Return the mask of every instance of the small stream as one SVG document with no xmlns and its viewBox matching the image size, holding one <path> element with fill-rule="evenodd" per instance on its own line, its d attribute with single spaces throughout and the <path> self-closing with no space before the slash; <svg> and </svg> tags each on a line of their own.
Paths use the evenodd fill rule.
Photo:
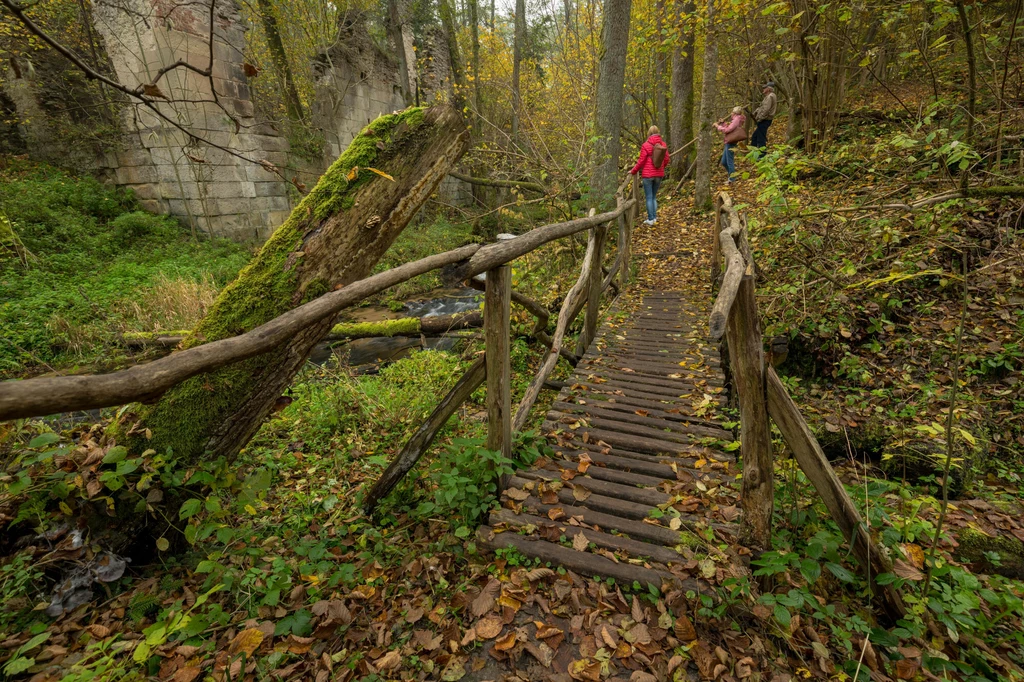
<svg viewBox="0 0 1024 682">
<path fill-rule="evenodd" d="M 332 356 L 336 356 L 358 374 L 375 373 L 381 363 L 399 359 L 418 349 L 441 350 L 450 350 L 458 340 L 459 331 L 449 335 L 425 338 L 406 336 L 380 337 L 354 340 L 347 342 L 328 341 L 317 345 L 310 357 L 310 361 L 319 365 L 325 364 Z M 369 306 L 357 309 L 348 314 L 345 321 L 358 322 L 379 321 L 409 317 L 428 317 L 461 313 L 478 309 L 482 300 L 482 293 L 467 287 L 434 290 L 414 299 L 407 301 L 401 310 L 396 311 L 380 306 Z"/>
</svg>

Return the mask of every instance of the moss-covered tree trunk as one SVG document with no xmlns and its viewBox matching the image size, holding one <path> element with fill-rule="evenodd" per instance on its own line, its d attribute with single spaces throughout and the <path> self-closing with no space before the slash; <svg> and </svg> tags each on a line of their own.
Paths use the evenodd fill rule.
<svg viewBox="0 0 1024 682">
<path fill-rule="evenodd" d="M 303 302 L 366 277 L 376 263 L 467 148 L 468 132 L 460 112 L 447 105 L 428 109 L 414 108 L 382 117 L 367 126 L 277 230 L 233 283 L 227 286 L 183 344 L 189 347 L 243 333 L 271 320 Z M 329 318 L 311 326 L 274 351 L 189 380 L 170 390 L 156 405 L 142 409 L 135 433 L 151 433 L 151 441 L 136 444 L 163 452 L 168 446 L 188 464 L 206 455 L 233 457 L 248 441 L 305 362 L 314 345 L 327 335 L 335 321 Z"/>
</svg>

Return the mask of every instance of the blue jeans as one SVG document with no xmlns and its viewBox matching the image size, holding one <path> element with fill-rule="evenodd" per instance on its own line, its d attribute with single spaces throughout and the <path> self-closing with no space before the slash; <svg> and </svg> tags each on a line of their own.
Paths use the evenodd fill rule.
<svg viewBox="0 0 1024 682">
<path fill-rule="evenodd" d="M 772 119 L 766 119 L 757 122 L 756 128 L 752 136 L 750 147 L 763 148 L 767 146 L 767 132 L 772 122 Z"/>
<path fill-rule="evenodd" d="M 732 177 L 735 173 L 735 166 L 733 149 L 736 145 L 732 143 L 725 143 L 724 150 L 719 163 L 727 170 L 729 176 L 729 180 L 732 181 Z"/>
<path fill-rule="evenodd" d="M 663 179 L 660 177 L 654 177 L 650 178 L 643 178 L 642 180 L 646 201 L 647 214 L 648 220 L 653 221 L 656 219 L 657 204 L 656 195 Z"/>
</svg>

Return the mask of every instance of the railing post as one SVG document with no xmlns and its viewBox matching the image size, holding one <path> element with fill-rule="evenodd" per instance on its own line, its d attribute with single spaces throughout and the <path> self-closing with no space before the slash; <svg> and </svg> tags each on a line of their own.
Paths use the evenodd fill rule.
<svg viewBox="0 0 1024 682">
<path fill-rule="evenodd" d="M 625 212 L 619 216 L 617 220 L 618 234 L 618 242 L 617 246 L 620 258 L 619 281 L 619 292 L 624 291 L 629 277 L 631 226 L 632 224 L 630 218 L 626 213 L 632 213 L 632 208 L 627 212 Z M 624 202 L 623 196 L 619 193 L 616 197 L 617 207 L 621 207 Z"/>
<path fill-rule="evenodd" d="M 596 334 L 603 280 L 602 264 L 604 246 L 608 228 L 607 223 L 591 228 L 590 238 L 596 240 L 595 247 L 592 251 L 588 284 L 586 288 L 587 292 L 584 326 L 579 336 L 575 353 L 579 357 L 583 356 Z"/>
<path fill-rule="evenodd" d="M 756 306 L 753 268 L 749 263 L 730 311 L 726 332 L 729 360 L 734 386 L 739 398 L 741 430 L 741 456 L 743 469 L 741 501 L 743 510 L 742 539 L 745 544 L 764 550 L 770 549 L 772 512 L 774 503 L 773 474 L 773 456 L 765 397 L 764 365 L 762 340 Z"/>
<path fill-rule="evenodd" d="M 512 442 L 511 431 L 510 360 L 510 312 L 511 290 L 511 266 L 506 264 L 487 271 L 485 292 L 484 309 L 486 381 L 487 385 L 486 400 L 488 419 L 488 434 L 486 446 L 488 450 L 501 453 L 504 458 L 510 459 Z"/>
<path fill-rule="evenodd" d="M 721 222 L 721 217 L 722 199 L 720 194 L 715 203 L 714 218 L 711 238 L 712 242 L 711 247 L 711 293 L 715 293 L 720 274 L 721 253 L 720 242 L 720 235 L 722 227 Z"/>
</svg>

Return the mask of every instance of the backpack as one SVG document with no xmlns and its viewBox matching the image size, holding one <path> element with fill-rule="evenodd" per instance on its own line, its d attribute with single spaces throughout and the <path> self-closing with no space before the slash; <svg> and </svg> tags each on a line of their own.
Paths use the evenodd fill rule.
<svg viewBox="0 0 1024 682">
<path fill-rule="evenodd" d="M 667 151 L 667 146 L 660 144 L 655 144 L 650 158 L 655 169 L 662 169 Z"/>
</svg>

